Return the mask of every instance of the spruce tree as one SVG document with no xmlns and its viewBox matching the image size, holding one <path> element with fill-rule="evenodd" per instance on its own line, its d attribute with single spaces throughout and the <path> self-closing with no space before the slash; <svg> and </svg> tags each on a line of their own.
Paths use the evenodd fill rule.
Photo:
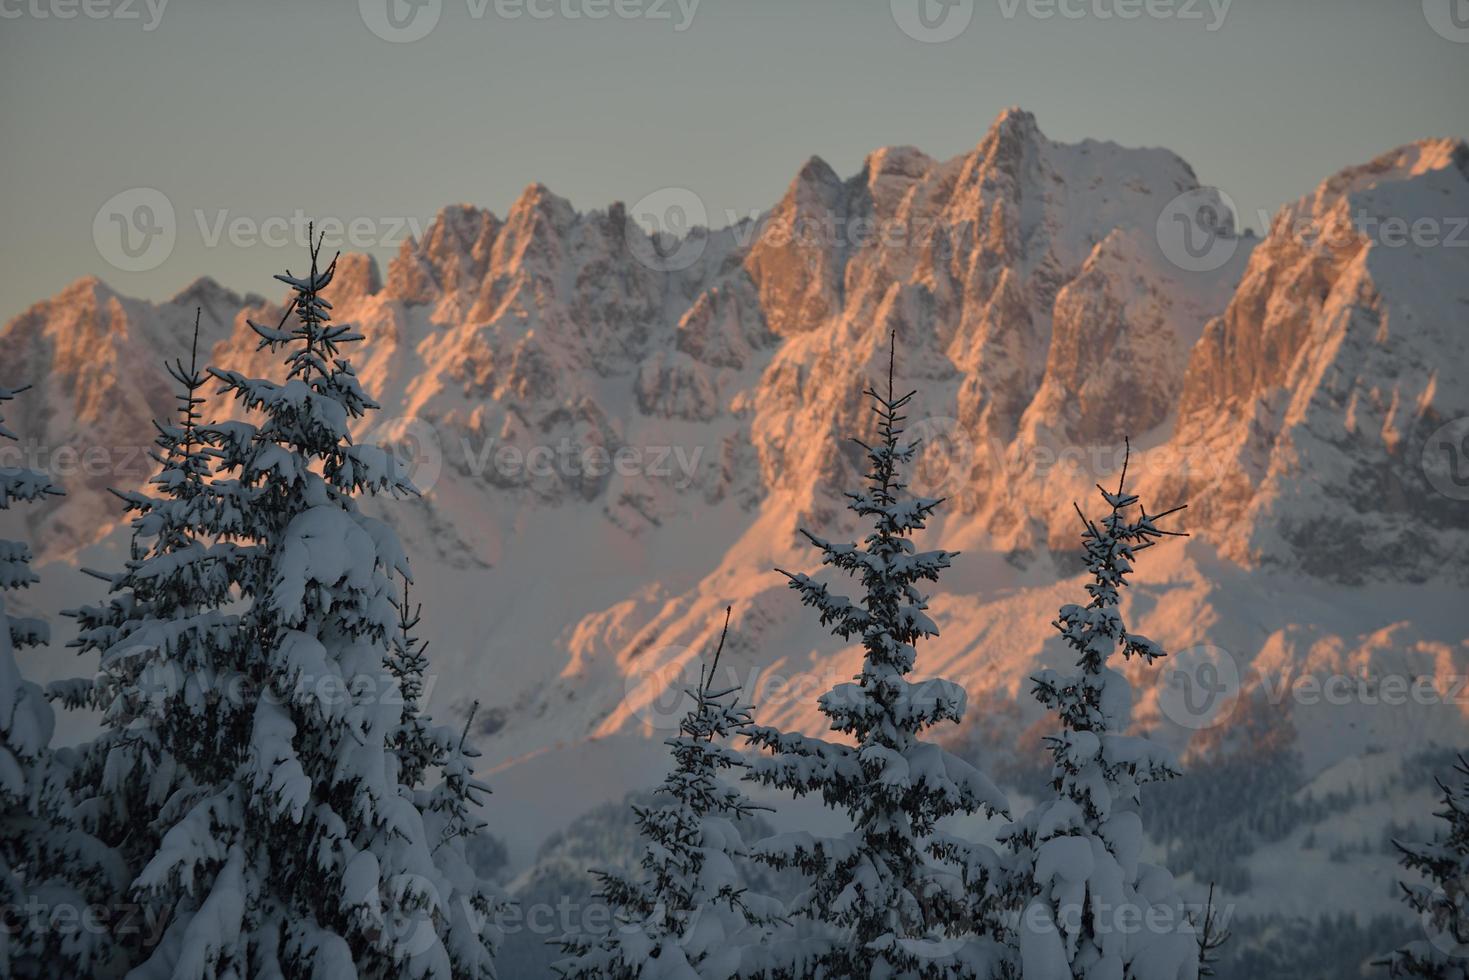
<svg viewBox="0 0 1469 980">
<path fill-rule="evenodd" d="M 739 687 L 716 686 L 715 677 L 728 629 L 729 610 L 714 656 L 690 694 L 694 704 L 680 723 L 678 735 L 666 740 L 675 764 L 654 795 L 669 802 L 656 806 L 632 806 L 639 832 L 646 844 L 641 879 L 609 871 L 594 871 L 601 884 L 600 895 L 614 911 L 615 928 L 601 936 L 567 935 L 559 943 L 569 957 L 554 966 L 561 976 L 573 980 L 719 980 L 757 972 L 762 963 L 762 948 L 781 915 L 776 901 L 747 891 L 736 862 L 749 856 L 737 823 L 758 809 L 738 787 L 721 778 L 724 772 L 744 772 L 745 759 L 728 744 L 731 736 L 750 725 L 752 708 L 738 700 Z"/>
<path fill-rule="evenodd" d="M 129 556 L 120 572 L 88 572 L 109 585 L 105 602 L 66 611 L 79 623 L 74 648 L 99 655 L 98 671 L 92 680 L 53 684 L 51 694 L 71 707 L 86 706 L 100 713 L 103 733 L 79 750 L 79 762 L 72 775 L 78 821 L 114 851 L 128 870 L 128 901 L 138 904 L 141 928 L 116 936 L 128 962 L 141 963 L 156 952 L 148 946 L 159 923 L 186 923 L 195 910 L 185 881 L 154 882 L 140 876 L 163 847 L 169 831 L 228 777 L 241 758 L 247 721 L 238 693 L 245 651 L 238 617 L 224 610 L 236 597 L 230 572 L 235 546 L 218 538 L 228 530 L 216 519 L 227 501 L 216 498 L 209 480 L 212 456 L 199 431 L 206 375 L 198 367 L 198 314 L 187 365 L 180 358 L 164 365 L 178 385 L 176 419 L 155 422 L 155 443 L 150 455 L 159 468 L 142 490 L 112 490 L 132 517 Z"/>
<path fill-rule="evenodd" d="M 425 675 L 427 668 L 427 643 L 418 637 L 415 631 L 421 620 L 421 606 L 413 605 L 410 598 L 410 582 L 404 578 L 397 627 L 386 663 L 388 672 L 396 682 L 402 702 L 398 725 L 392 735 L 391 742 L 399 758 L 401 783 L 410 789 L 417 789 L 422 783 L 427 772 L 443 750 L 435 741 L 432 727 L 421 711 L 421 703 L 425 695 Z"/>
<path fill-rule="evenodd" d="M 861 641 L 865 657 L 854 683 L 840 683 L 818 700 L 831 728 L 850 741 L 838 742 L 760 727 L 750 729 L 750 742 L 770 752 L 751 767 L 753 779 L 800 794 L 815 793 L 851 819 L 853 831 L 833 839 L 801 833 L 776 836 L 759 847 L 761 858 L 776 868 L 796 868 L 806 876 L 809 886 L 794 909 L 799 937 L 787 947 L 797 952 L 787 971 L 798 976 L 846 977 L 893 976 L 922 977 L 988 976 L 1000 969 L 1003 952 L 995 942 L 1000 923 L 975 918 L 971 894 L 987 892 L 996 864 L 938 832 L 937 822 L 951 815 L 1004 812 L 1006 798 L 981 771 L 921 736 L 934 725 L 961 721 L 967 697 L 961 686 L 945 679 L 912 680 L 918 640 L 938 635 L 919 584 L 936 581 L 956 553 L 943 550 L 916 551 L 912 540 L 943 501 L 909 495 L 901 474 L 918 447 L 902 443 L 904 412 L 916 392 L 898 396 L 894 388 L 895 350 L 890 352 L 886 393 L 868 388 L 877 420 L 877 443 L 859 443 L 871 467 L 866 490 L 847 494 L 850 509 L 872 528 L 861 544 L 834 543 L 803 530 L 826 564 L 858 581 L 862 594 L 855 600 L 805 574 L 784 572 L 793 588 L 838 638 Z"/>
<path fill-rule="evenodd" d="M 456 978 L 495 978 L 494 957 L 501 938 L 499 918 L 508 908 L 496 890 L 480 878 L 470 858 L 469 844 L 487 828 L 487 822 L 477 816 L 477 811 L 490 791 L 487 785 L 473 777 L 473 761 L 479 754 L 466 740 L 478 705 L 476 701 L 465 721 L 464 730 L 451 748 L 442 749 L 436 761 L 442 779 L 429 794 L 424 810 L 425 827 L 435 865 L 447 887 L 444 941 Z"/>
<path fill-rule="evenodd" d="M 67 787 L 75 760 L 71 753 L 50 750 L 56 720 L 40 686 L 23 678 L 13 651 L 49 642 L 49 624 L 10 612 L 9 594 L 38 582 L 27 543 L 0 539 L 0 914 L 0 976 L 110 976 L 119 958 L 106 928 L 111 914 L 119 911 L 112 899 L 125 884 L 125 872 L 119 860 L 78 825 Z M 18 503 L 34 503 L 61 492 L 43 472 L 22 467 L 0 467 L 0 510 Z M 28 389 L 0 388 L 0 404 Z M 0 438 L 17 439 L 0 418 Z"/>
<path fill-rule="evenodd" d="M 1042 671 L 1033 676 L 1035 698 L 1058 715 L 1062 732 L 1047 739 L 1053 759 L 1051 785 L 1056 795 L 1044 801 L 1001 835 L 1015 853 L 1014 887 L 1021 912 L 1016 940 L 1023 977 L 1191 980 L 1198 975 L 1199 948 L 1169 872 L 1138 861 L 1143 839 L 1140 811 L 1140 786 L 1178 774 L 1169 752 L 1142 736 L 1127 735 L 1133 698 L 1128 680 L 1108 663 L 1116 652 L 1149 664 L 1166 654 L 1158 644 L 1127 629 L 1118 609 L 1136 554 L 1175 532 L 1162 530 L 1157 522 L 1181 508 L 1150 516 L 1126 487 L 1126 461 L 1116 491 L 1100 489 L 1108 510 L 1099 523 L 1082 516 L 1084 561 L 1091 579 L 1086 585 L 1089 602 L 1062 606 L 1054 625 L 1077 660 L 1072 672 Z"/>
<path fill-rule="evenodd" d="M 1443 807 L 1434 814 L 1448 824 L 1431 842 L 1394 842 L 1402 865 L 1424 879 L 1414 883 L 1400 883 L 1405 903 L 1418 915 L 1426 937 L 1406 944 L 1379 961 L 1393 977 L 1431 978 L 1435 980 L 1469 980 L 1469 761 L 1459 755 L 1451 782 L 1437 781 Z"/>
<path fill-rule="evenodd" d="M 428 644 L 415 634 L 421 618 L 421 606 L 411 604 L 409 582 L 405 577 L 396 632 L 386 664 L 401 700 L 398 724 L 389 741 L 398 756 L 402 788 L 424 815 L 424 824 L 434 862 L 449 890 L 445 896 L 446 946 L 456 977 L 494 977 L 493 959 L 500 935 L 498 920 L 507 907 L 495 890 L 478 876 L 468 855 L 468 844 L 488 826 L 475 813 L 491 790 L 473 776 L 473 761 L 479 754 L 467 740 L 479 703 L 475 700 L 458 735 L 446 726 L 435 726 L 424 712 Z M 436 770 L 440 780 L 431 790 L 423 788 L 427 775 Z M 424 918 L 418 928 L 428 928 L 432 923 Z"/>
<path fill-rule="evenodd" d="M 442 818 L 426 814 L 404 779 L 394 737 L 405 721 L 390 663 L 389 637 L 397 621 L 391 577 L 409 574 L 404 552 L 391 528 L 359 511 L 357 495 L 414 493 L 390 453 L 351 441 L 350 426 L 375 407 L 338 348 L 362 337 L 332 321 L 322 291 L 331 284 L 336 261 L 322 269 L 315 239 L 308 274 L 278 276 L 293 292 L 279 325 L 251 324 L 263 348 L 283 352 L 287 377 L 280 383 L 214 367 L 208 371 L 252 420 L 198 425 L 200 373 L 178 367 L 173 376 L 185 387 L 179 424 L 160 427 L 160 471 L 153 494 L 125 495 L 139 540 L 107 606 L 81 612 L 84 642 L 102 652 L 104 681 L 93 695 L 110 715 L 108 738 L 137 748 L 123 771 L 142 781 L 126 788 L 104 785 L 89 810 L 96 822 L 141 800 L 144 814 L 157 809 L 144 841 L 129 845 L 134 894 L 173 910 L 164 938 L 132 973 L 135 978 L 271 977 L 448 978 L 490 976 L 486 923 L 453 905 L 461 892 L 436 860 L 430 824 L 442 831 Z"/>
<path fill-rule="evenodd" d="M 224 473 L 235 474 L 243 493 L 241 538 L 250 554 L 239 583 L 249 602 L 243 625 L 258 653 L 249 666 L 257 685 L 245 758 L 236 775 L 243 837 L 217 875 L 211 897 L 243 894 L 253 935 L 246 951 L 251 973 L 449 978 L 453 963 L 444 943 L 451 889 L 434 864 L 423 814 L 403 786 L 390 738 L 401 721 L 399 698 L 386 665 L 388 638 L 396 621 L 390 577 L 410 574 L 405 553 L 392 529 L 358 510 L 359 493 L 414 494 L 393 456 L 374 446 L 352 444 L 349 426 L 376 407 L 339 349 L 363 338 L 349 326 L 331 323 L 330 305 L 321 294 L 332 282 L 337 262 L 320 267 L 320 241 L 313 241 L 308 274 L 277 276 L 293 291 L 291 327 L 251 324 L 264 348 L 285 353 L 285 383 L 247 377 L 230 369 L 210 369 L 222 388 L 261 422 L 231 422 L 210 427 Z"/>
</svg>

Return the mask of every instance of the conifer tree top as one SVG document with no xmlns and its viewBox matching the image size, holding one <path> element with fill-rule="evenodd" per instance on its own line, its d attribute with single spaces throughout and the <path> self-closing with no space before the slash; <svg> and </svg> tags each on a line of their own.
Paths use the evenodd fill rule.
<svg viewBox="0 0 1469 980">
<path fill-rule="evenodd" d="M 1084 676 L 1082 685 L 1066 694 L 1056 685 L 1054 676 L 1047 671 L 1037 676 L 1037 696 L 1049 706 L 1056 708 L 1064 725 L 1068 730 L 1094 732 L 1115 731 L 1122 727 L 1115 706 L 1106 703 L 1103 679 L 1106 661 L 1120 648 L 1125 660 L 1136 656 L 1149 663 L 1166 655 L 1162 648 L 1146 637 L 1127 629 L 1117 609 L 1137 554 L 1166 536 L 1188 536 L 1183 532 L 1160 529 L 1157 522 L 1186 508 L 1186 504 L 1149 516 L 1139 497 L 1125 489 L 1131 444 L 1125 440 L 1125 456 L 1116 492 L 1097 486 L 1109 510 L 1099 522 L 1090 519 L 1074 504 L 1082 524 L 1083 560 L 1092 579 L 1085 586 L 1091 602 L 1063 606 L 1054 625 L 1078 656 L 1077 664 Z M 1130 519 L 1126 513 L 1135 506 L 1139 512 Z"/>
<path fill-rule="evenodd" d="M 1046 739 L 1052 755 L 1051 786 L 1054 793 L 999 835 L 1013 852 L 1015 895 L 1024 906 L 1015 935 L 1022 974 L 1059 978 L 1105 976 L 1135 980 L 1190 980 L 1198 974 L 1201 950 L 1170 873 L 1139 861 L 1143 843 L 1140 786 L 1177 775 L 1171 753 L 1142 735 L 1127 734 L 1132 704 L 1131 684 L 1107 663 L 1116 652 L 1150 663 L 1166 654 L 1159 644 L 1127 628 L 1120 611 L 1120 596 L 1137 554 L 1165 536 L 1184 536 L 1158 527 L 1159 521 L 1183 507 L 1150 516 L 1126 485 L 1130 444 L 1115 492 L 1098 485 L 1108 511 L 1098 522 L 1085 517 L 1079 505 L 1088 602 L 1063 604 L 1053 624 L 1076 658 L 1073 671 L 1041 670 L 1032 677 L 1035 698 L 1057 714 L 1062 729 Z M 1155 925 L 1132 932 L 1120 926 L 1126 916 L 1145 917 Z"/>
<path fill-rule="evenodd" d="M 1459 754 L 1450 780 L 1434 779 L 1440 793 L 1440 808 L 1434 814 L 1447 824 L 1430 842 L 1393 841 L 1403 867 L 1423 877 L 1421 882 L 1400 882 L 1402 900 L 1417 914 L 1424 938 L 1403 945 L 1377 963 L 1388 968 L 1389 976 L 1431 978 L 1435 980 L 1469 980 L 1469 758 Z"/>
<path fill-rule="evenodd" d="M 752 708 L 738 701 L 738 686 L 716 686 L 716 671 L 728 632 L 730 608 L 711 662 L 702 667 L 697 687 L 687 692 L 695 703 L 681 721 L 677 735 L 666 739 L 674 764 L 654 794 L 660 805 L 632 807 L 645 848 L 639 878 L 608 871 L 593 871 L 600 881 L 600 893 L 616 911 L 616 926 L 602 936 L 564 936 L 558 943 L 570 956 L 555 965 L 559 975 L 576 980 L 628 980 L 650 976 L 686 978 L 746 976 L 760 969 L 760 952 L 781 912 L 778 902 L 749 890 L 736 863 L 748 857 L 738 822 L 760 809 L 738 787 L 723 780 L 724 771 L 744 771 L 744 758 L 727 744 L 730 736 L 750 725 Z"/>
<path fill-rule="evenodd" d="M 891 724 L 914 733 L 943 720 L 959 721 L 966 697 L 958 685 L 938 680 L 915 686 L 904 679 L 914 665 L 917 640 L 939 634 L 918 584 L 935 581 L 958 553 L 940 549 L 917 553 L 910 535 L 921 530 L 943 500 L 910 495 L 901 468 L 912 461 L 919 445 L 902 443 L 904 412 L 917 392 L 895 393 L 895 335 L 890 352 L 885 395 L 872 385 L 864 390 L 878 421 L 876 444 L 852 438 L 864 451 L 870 466 L 864 491 L 846 493 L 849 509 L 869 522 L 872 528 L 861 544 L 834 543 L 803 528 L 800 533 L 822 552 L 822 561 L 856 578 L 862 589 L 860 600 L 839 594 L 807 575 L 778 569 L 801 595 L 803 603 L 817 608 L 822 623 L 844 640 L 859 636 L 866 652 L 857 685 L 839 685 L 821 700 L 822 710 L 833 719 L 833 728 L 861 739 L 871 732 L 881 740 L 892 741 L 881 733 Z"/>
<path fill-rule="evenodd" d="M 938 635 L 919 584 L 936 581 L 956 553 L 940 549 L 917 552 L 911 536 L 923 528 L 942 500 L 911 495 L 901 473 L 918 449 L 902 441 L 906 411 L 917 392 L 896 392 L 894 334 L 885 393 L 870 385 L 864 391 L 876 416 L 877 440 L 858 441 L 870 466 L 863 490 L 848 493 L 849 508 L 871 526 L 861 543 L 835 543 L 802 528 L 802 534 L 821 551 L 822 561 L 857 581 L 861 594 L 847 597 L 804 573 L 780 572 L 836 637 L 861 639 L 865 658 L 853 682 L 839 683 L 819 699 L 820 709 L 852 745 L 753 725 L 748 739 L 772 754 L 752 763 L 752 778 L 802 795 L 813 791 L 851 820 L 853 831 L 831 838 L 799 832 L 779 835 L 758 845 L 759 857 L 773 867 L 800 869 L 809 887 L 795 905 L 797 936 L 786 946 L 796 975 L 887 976 L 939 977 L 988 975 L 998 960 L 986 897 L 972 903 L 970 895 L 988 893 L 996 862 L 981 849 L 939 832 L 938 823 L 950 815 L 1005 812 L 1008 802 L 995 784 L 974 766 L 921 737 L 925 730 L 943 721 L 960 722 L 967 702 L 963 687 L 943 678 L 912 681 L 918 640 Z"/>
</svg>

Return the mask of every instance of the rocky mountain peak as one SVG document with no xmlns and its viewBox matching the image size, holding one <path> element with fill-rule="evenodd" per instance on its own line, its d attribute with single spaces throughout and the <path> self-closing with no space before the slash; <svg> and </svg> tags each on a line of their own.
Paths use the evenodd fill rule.
<svg viewBox="0 0 1469 980">
<path fill-rule="evenodd" d="M 253 302 L 260 302 L 260 297 L 250 294 L 243 296 L 223 286 L 207 274 L 196 279 L 169 299 L 167 303 L 186 307 L 192 305 L 202 309 L 202 315 L 220 325 L 227 324 L 241 307 Z"/>
<path fill-rule="evenodd" d="M 801 169 L 780 202 L 765 218 L 743 264 L 755 285 L 770 328 L 780 336 L 816 328 L 838 311 L 846 256 L 847 187 L 826 162 L 813 155 Z"/>
<path fill-rule="evenodd" d="M 346 253 L 338 258 L 332 285 L 333 302 L 339 305 L 367 298 L 382 289 L 382 282 L 378 264 L 372 256 L 362 253 Z"/>
<path fill-rule="evenodd" d="M 872 210 L 879 215 L 895 215 L 902 203 L 912 190 L 928 178 L 937 162 L 916 148 L 909 146 L 882 147 L 868 155 L 857 178 L 872 202 Z"/>
</svg>

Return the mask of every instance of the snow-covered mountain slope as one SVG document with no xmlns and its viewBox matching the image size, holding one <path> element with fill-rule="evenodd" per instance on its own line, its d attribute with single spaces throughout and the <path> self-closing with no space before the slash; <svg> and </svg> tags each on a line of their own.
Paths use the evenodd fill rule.
<svg viewBox="0 0 1469 980">
<path fill-rule="evenodd" d="M 153 304 L 120 296 L 95 277 L 86 277 L 10 321 L 0 332 L 0 358 L 8 375 L 29 380 L 33 388 L 17 401 L 11 413 L 19 440 L 4 447 L 0 465 L 27 465 L 50 472 L 68 494 L 27 518 L 25 533 L 41 558 L 71 555 L 78 546 L 103 538 L 120 516 L 108 486 L 134 487 L 154 473 L 154 464 L 146 455 L 156 434 L 150 419 L 166 417 L 175 404 L 162 361 L 187 354 L 197 309 L 203 336 L 219 336 L 230 329 L 242 306 L 259 299 L 241 297 L 206 278 L 196 281 L 167 303 Z"/>
<path fill-rule="evenodd" d="M 795 677 L 806 696 L 840 676 L 853 656 L 804 623 L 770 569 L 810 561 L 793 534 L 798 523 L 844 534 L 838 490 L 856 481 L 858 458 L 838 437 L 870 428 L 859 394 L 898 337 L 900 383 L 922 388 L 911 428 L 927 442 L 914 486 L 951 498 L 935 536 L 966 552 L 936 604 L 945 627 L 924 668 L 959 675 L 977 699 L 1022 692 L 1029 669 L 1045 658 L 1056 601 L 1073 597 L 1074 501 L 1114 476 L 1124 435 L 1133 437 L 1136 480 L 1157 507 L 1188 499 L 1189 548 L 1142 574 L 1159 637 L 1176 646 L 1210 642 L 1273 672 L 1312 670 L 1325 655 L 1464 667 L 1463 631 L 1429 625 L 1444 583 L 1466 580 L 1466 509 L 1430 434 L 1467 413 L 1469 248 L 1454 247 L 1452 219 L 1469 213 L 1469 151 L 1462 142 L 1424 140 L 1337 175 L 1277 217 L 1264 241 L 1234 236 L 1225 204 L 1169 151 L 1047 140 L 1028 112 L 1007 110 L 971 152 L 944 162 L 907 147 L 879 149 L 847 180 L 813 157 L 770 211 L 755 220 L 675 241 L 650 239 L 622 205 L 582 214 L 541 185 L 529 186 L 503 219 L 473 206 L 449 207 L 381 273 L 367 256 L 344 255 L 329 298 L 369 339 L 351 356 L 384 408 L 361 438 L 394 443 L 413 464 L 422 499 L 385 506 L 413 551 L 435 644 L 441 707 L 480 697 L 495 735 L 485 746 L 496 764 L 590 736 L 653 731 L 668 680 L 696 658 L 724 603 L 740 606 L 729 662 L 762 677 Z M 197 306 L 212 363 L 268 374 L 276 369 L 244 322 L 279 317 L 276 302 L 234 295 L 205 279 L 166 303 L 138 303 L 85 279 L 5 325 L 0 353 L 38 388 L 17 402 L 14 423 L 69 490 L 24 531 L 53 562 L 70 563 L 114 534 L 118 512 L 105 486 L 142 480 L 151 419 L 170 407 L 162 359 L 181 354 Z M 1229 255 L 1203 272 L 1171 250 L 1162 221 L 1181 198 L 1208 214 Z M 768 721 L 814 723 L 810 697 L 766 695 Z M 1384 219 L 1437 223 L 1439 241 L 1397 243 Z"/>
<path fill-rule="evenodd" d="M 1226 553 L 1241 560 L 1298 567 L 1312 574 L 1360 581 L 1392 575 L 1415 580 L 1432 577 L 1446 567 L 1462 572 L 1469 542 L 1469 511 L 1461 459 L 1463 431 L 1454 439 L 1441 428 L 1469 414 L 1469 386 L 1463 382 L 1469 351 L 1469 149 L 1462 141 L 1436 140 L 1410 145 L 1335 175 L 1310 196 L 1280 211 L 1223 316 L 1211 323 L 1192 354 L 1180 397 L 1174 445 L 1225 465 L 1182 473 L 1168 485 L 1198 503 L 1211 527 L 1238 529 L 1218 536 Z"/>
</svg>

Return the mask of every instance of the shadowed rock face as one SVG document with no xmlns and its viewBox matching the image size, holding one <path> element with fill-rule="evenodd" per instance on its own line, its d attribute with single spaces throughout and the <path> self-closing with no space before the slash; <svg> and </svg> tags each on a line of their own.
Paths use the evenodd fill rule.
<svg viewBox="0 0 1469 980">
<path fill-rule="evenodd" d="M 367 256 L 343 256 L 330 294 L 337 318 L 357 324 L 370 341 L 349 355 L 382 404 L 373 438 L 399 439 L 416 423 L 433 430 L 447 458 L 442 492 L 426 503 L 449 527 L 472 521 L 480 502 L 522 498 L 528 506 L 593 507 L 621 532 L 656 535 L 663 522 L 717 501 L 738 501 L 751 523 L 761 515 L 836 515 L 835 489 L 853 480 L 861 461 L 831 435 L 871 430 L 859 390 L 885 369 L 888 337 L 898 334 L 900 382 L 924 388 L 912 422 L 928 440 L 929 486 L 1003 551 L 1021 553 L 1072 542 L 1070 501 L 1103 477 L 1124 435 L 1152 454 L 1138 474 L 1157 501 L 1190 500 L 1189 525 L 1235 561 L 1290 566 L 1329 578 L 1464 573 L 1465 507 L 1425 478 L 1420 458 L 1443 424 L 1466 413 L 1469 248 L 1390 243 L 1382 218 L 1439 219 L 1469 213 L 1464 144 L 1425 140 L 1339 174 L 1279 215 L 1265 239 L 1238 238 L 1233 258 L 1211 273 L 1185 272 L 1162 254 L 1155 230 L 1166 205 L 1198 184 L 1190 167 L 1168 151 L 1050 142 L 1027 112 L 1007 109 L 971 153 L 939 162 L 908 146 L 876 150 L 848 180 L 814 157 L 759 220 L 687 238 L 693 261 L 669 272 L 644 261 L 656 249 L 621 205 L 581 215 L 541 184 L 528 187 L 503 219 L 470 205 L 447 208 L 392 260 L 384 278 Z M 39 390 L 15 403 L 14 428 L 43 445 L 138 446 L 171 405 L 161 361 L 182 351 L 198 305 L 211 361 L 272 376 L 275 356 L 258 352 L 244 318 L 278 319 L 280 308 L 202 280 L 164 304 L 122 299 L 95 280 L 83 280 L 11 321 L 0 335 L 0 353 Z M 61 556 L 103 535 L 118 518 L 104 487 L 147 477 L 112 466 L 92 475 L 58 473 L 69 495 L 26 517 L 42 526 L 40 551 Z M 484 464 L 496 451 L 639 452 L 673 446 L 700 450 L 688 479 L 554 467 L 535 473 Z"/>
</svg>

